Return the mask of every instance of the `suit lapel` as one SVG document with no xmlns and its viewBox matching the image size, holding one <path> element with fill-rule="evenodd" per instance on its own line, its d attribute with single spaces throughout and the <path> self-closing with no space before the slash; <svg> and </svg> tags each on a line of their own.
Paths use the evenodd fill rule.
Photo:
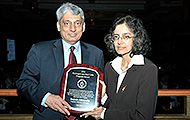
<svg viewBox="0 0 190 120">
<path fill-rule="evenodd" d="M 56 63 L 57 69 L 59 70 L 63 68 L 64 68 L 64 61 L 63 57 L 64 55 L 63 48 L 61 40 L 62 39 L 58 40 L 54 43 L 55 48 L 54 46 L 53 51 Z M 81 52 L 82 56 L 81 54 L 82 58 L 82 63 L 88 63 L 89 59 L 89 55 L 90 53 L 88 49 L 88 46 L 84 45 L 86 44 L 81 41 Z"/>
<path fill-rule="evenodd" d="M 57 69 L 58 76 L 62 75 L 63 70 L 64 66 L 64 62 L 63 58 L 64 54 L 63 56 L 64 51 L 63 53 L 63 48 L 61 40 L 62 39 L 58 40 L 54 43 L 55 48 L 54 46 L 53 50 L 54 56 Z"/>
<path fill-rule="evenodd" d="M 82 56 L 81 54 L 82 58 L 82 63 L 86 64 L 89 63 L 89 56 L 90 52 L 88 50 L 88 46 L 84 45 L 86 44 L 81 41 L 81 52 Z"/>
<path fill-rule="evenodd" d="M 63 47 L 61 39 L 59 40 L 57 40 L 54 44 L 55 47 L 53 49 L 54 57 L 56 62 L 57 72 L 58 70 L 58 75 L 62 74 L 64 66 L 64 60 L 63 55 L 64 57 Z M 82 63 L 86 64 L 89 63 L 89 55 L 90 53 L 88 49 L 88 45 L 87 47 L 84 42 L 81 41 L 81 49 Z"/>
</svg>

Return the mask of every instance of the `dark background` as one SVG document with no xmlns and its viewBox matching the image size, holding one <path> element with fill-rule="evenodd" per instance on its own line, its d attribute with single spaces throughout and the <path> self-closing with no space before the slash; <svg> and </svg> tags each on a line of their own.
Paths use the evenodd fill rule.
<svg viewBox="0 0 190 120">
<path fill-rule="evenodd" d="M 82 7 L 85 13 L 86 30 L 82 36 L 81 40 L 94 45 L 103 50 L 106 62 L 113 58 L 112 54 L 107 52 L 106 46 L 104 42 L 104 36 L 109 32 L 109 28 L 111 27 L 113 22 L 118 16 L 133 15 L 141 19 L 152 41 L 152 50 L 148 58 L 154 62 L 159 67 L 159 89 L 190 89 L 190 58 L 189 54 L 190 34 L 190 0 L 71 0 L 69 1 Z M 0 88 L 15 88 L 15 82 L 19 77 L 28 52 L 32 44 L 37 42 L 50 40 L 60 38 L 58 31 L 57 33 L 56 22 L 57 22 L 55 12 L 58 7 L 65 1 L 63 0 L 0 0 L 0 76 Z M 7 47 L 6 40 L 9 39 L 15 39 L 16 56 L 16 60 L 12 61 L 7 61 Z M 19 102 L 21 100 L 17 98 Z"/>
</svg>

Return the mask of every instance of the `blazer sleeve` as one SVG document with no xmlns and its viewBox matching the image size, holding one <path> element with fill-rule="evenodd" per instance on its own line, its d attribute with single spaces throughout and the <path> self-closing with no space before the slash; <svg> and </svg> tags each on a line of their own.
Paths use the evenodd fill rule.
<svg viewBox="0 0 190 120">
<path fill-rule="evenodd" d="M 33 45 L 29 52 L 27 56 L 27 61 L 25 62 L 23 70 L 20 77 L 16 82 L 16 83 L 18 94 L 21 94 L 25 96 L 28 100 L 34 104 L 34 106 L 38 107 L 39 109 L 44 108 L 40 105 L 44 95 L 45 95 L 47 91 L 44 91 L 43 87 L 39 84 L 40 74 L 40 61 L 39 59 L 40 55 L 38 51 L 36 46 L 34 45 Z"/>
<path fill-rule="evenodd" d="M 125 120 L 152 120 L 155 112 L 157 97 L 158 87 L 157 72 L 157 68 L 154 64 L 150 66 L 146 69 L 147 70 L 142 71 L 141 75 L 142 77 L 137 86 L 138 86 L 138 91 L 139 91 L 137 95 L 136 106 L 134 109 L 128 110 L 122 110 L 117 109 L 110 104 L 109 99 L 107 100 L 105 105 L 107 108 L 104 115 L 105 120 L 114 120 L 118 119 Z M 119 103 L 117 104 L 121 104 L 123 103 Z M 134 87 L 136 87 L 135 85 Z M 132 99 L 131 101 L 133 101 Z"/>
</svg>

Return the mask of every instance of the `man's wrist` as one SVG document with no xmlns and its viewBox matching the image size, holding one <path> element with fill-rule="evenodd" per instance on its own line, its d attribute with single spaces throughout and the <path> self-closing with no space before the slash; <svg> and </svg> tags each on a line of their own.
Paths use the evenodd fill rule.
<svg viewBox="0 0 190 120">
<path fill-rule="evenodd" d="M 52 94 L 48 92 L 44 97 L 42 100 L 41 105 L 45 107 L 48 107 L 45 102 L 46 102 L 46 101 L 49 96 L 50 95 Z"/>
</svg>

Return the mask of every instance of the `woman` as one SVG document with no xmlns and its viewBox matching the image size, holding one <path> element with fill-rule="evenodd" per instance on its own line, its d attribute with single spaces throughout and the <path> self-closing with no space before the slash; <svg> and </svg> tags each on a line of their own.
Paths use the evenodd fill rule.
<svg viewBox="0 0 190 120">
<path fill-rule="evenodd" d="M 105 67 L 105 75 L 106 93 L 108 97 L 103 107 L 96 108 L 93 112 L 83 114 L 82 116 L 86 116 L 91 115 L 97 119 L 102 118 L 106 120 L 152 120 L 155 110 L 156 106 L 158 86 L 157 73 L 157 69 L 156 65 L 146 58 L 144 57 L 150 49 L 150 41 L 148 37 L 147 33 L 142 24 L 141 20 L 134 17 L 128 15 L 128 16 L 123 17 L 115 22 L 112 28 L 110 33 L 105 37 L 105 41 L 107 45 L 109 51 L 116 52 L 117 57 L 112 61 L 107 63 Z"/>
</svg>

